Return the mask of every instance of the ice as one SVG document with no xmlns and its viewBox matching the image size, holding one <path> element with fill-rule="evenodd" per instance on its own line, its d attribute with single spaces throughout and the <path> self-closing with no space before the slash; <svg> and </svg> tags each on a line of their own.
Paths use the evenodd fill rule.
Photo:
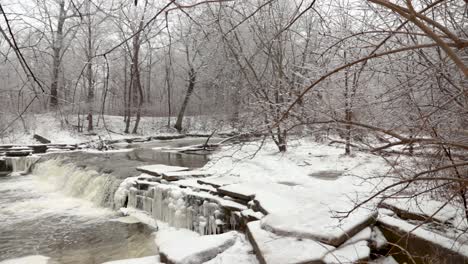
<svg viewBox="0 0 468 264">
<path fill-rule="evenodd" d="M 0 262 L 0 264 L 33 264 L 31 263 L 38 264 L 47 264 L 49 259 L 51 259 L 49 257 L 38 255 L 33 255 L 29 256 L 19 258 L 9 259 Z"/>
<path fill-rule="evenodd" d="M 194 232 L 190 233 L 185 230 L 175 230 L 171 229 L 169 230 L 163 230 L 156 233 L 156 243 L 159 249 L 160 254 L 172 263 L 177 264 L 200 264 L 212 259 L 230 247 L 237 241 L 238 233 L 233 231 L 217 235 L 200 236 Z"/>
<path fill-rule="evenodd" d="M 114 209 L 116 209 L 124 206 L 125 202 L 128 198 L 129 193 L 129 189 L 136 184 L 138 177 L 128 177 L 122 181 L 114 195 Z"/>
<path fill-rule="evenodd" d="M 154 218 L 158 220 L 163 221 L 174 227 L 184 228 L 197 231 L 201 234 L 207 235 L 220 233 L 219 224 L 218 220 L 222 217 L 220 205 L 213 199 L 209 199 L 214 197 L 207 194 L 204 196 L 200 193 L 186 189 L 182 189 L 176 186 L 161 184 L 155 184 L 148 192 L 153 193 L 151 210 L 143 208 L 147 212 L 151 213 Z M 136 196 L 137 190 L 131 189 L 130 193 L 130 197 Z M 129 198 L 129 206 L 134 206 L 134 198 Z"/>
</svg>

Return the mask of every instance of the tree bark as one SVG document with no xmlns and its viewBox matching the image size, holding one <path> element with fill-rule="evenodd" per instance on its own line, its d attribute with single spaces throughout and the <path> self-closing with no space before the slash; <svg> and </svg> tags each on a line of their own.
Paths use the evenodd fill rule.
<svg viewBox="0 0 468 264">
<path fill-rule="evenodd" d="M 176 128 L 179 133 L 182 131 L 182 123 L 187 105 L 195 87 L 196 75 L 195 71 L 192 66 L 189 71 L 189 82 L 186 94 L 182 105 L 179 111 L 176 123 L 174 127 L 175 128 Z"/>
<path fill-rule="evenodd" d="M 49 104 L 51 109 L 55 109 L 58 105 L 58 93 L 59 79 L 61 59 L 61 54 L 63 43 L 63 31 L 64 23 L 66 18 L 65 7 L 65 2 L 60 0 L 60 8 L 57 27 L 57 31 L 56 31 L 52 49 L 53 49 L 53 60 L 52 64 L 53 64 L 51 84 L 50 96 L 50 100 Z"/>
</svg>

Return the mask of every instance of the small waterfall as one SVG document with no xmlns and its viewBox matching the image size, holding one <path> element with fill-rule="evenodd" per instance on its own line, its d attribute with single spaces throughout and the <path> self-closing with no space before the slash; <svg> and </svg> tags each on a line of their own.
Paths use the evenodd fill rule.
<svg viewBox="0 0 468 264">
<path fill-rule="evenodd" d="M 40 178 L 40 180 L 52 185 L 55 190 L 63 192 L 67 195 L 88 200 L 99 206 L 110 207 L 110 208 L 114 207 L 114 194 L 121 182 L 121 181 L 109 174 L 99 174 L 98 172 L 91 170 L 84 170 L 77 167 L 72 164 L 62 162 L 60 159 L 51 159 L 46 161 L 38 163 L 32 168 L 32 174 Z"/>
<path fill-rule="evenodd" d="M 204 197 L 202 194 L 198 194 L 186 189 L 182 189 L 176 186 L 155 183 L 147 190 L 139 190 L 134 187 L 130 187 L 128 193 L 128 207 L 142 210 L 147 212 L 152 215 L 154 219 L 165 222 L 174 227 L 190 229 L 204 235 L 218 234 L 223 232 L 226 216 L 223 212 L 223 210 L 219 204 L 211 200 L 208 196 Z"/>
<path fill-rule="evenodd" d="M 12 172 L 16 172 L 19 173 L 24 172 L 28 172 L 28 171 L 35 162 L 41 157 L 37 156 L 32 155 L 34 156 L 16 157 L 7 157 L 5 158 L 6 164 L 7 167 L 11 169 Z"/>
</svg>

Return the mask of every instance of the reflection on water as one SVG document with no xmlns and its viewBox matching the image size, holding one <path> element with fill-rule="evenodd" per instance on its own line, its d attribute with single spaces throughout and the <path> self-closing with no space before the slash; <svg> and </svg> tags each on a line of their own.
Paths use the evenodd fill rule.
<svg viewBox="0 0 468 264">
<path fill-rule="evenodd" d="M 110 220 L 119 216 L 110 210 L 96 207 L 91 203 L 83 200 L 67 197 L 55 192 L 50 192 L 32 175 L 26 176 L 0 178 L 0 261 L 2 260 L 30 255 L 42 255 L 50 257 L 53 263 L 73 264 L 90 263 L 101 263 L 107 261 L 126 258 L 147 256 L 156 254 L 156 249 L 149 228 L 140 223 L 128 224 Z"/>
<path fill-rule="evenodd" d="M 129 152 L 125 153 L 126 157 L 130 160 L 135 160 L 143 162 L 153 162 L 159 164 L 163 164 L 167 165 L 188 167 L 192 168 L 196 168 L 204 166 L 209 160 L 208 155 L 187 154 L 174 152 L 164 152 L 157 150 L 150 149 L 144 148 L 139 148 Z"/>
</svg>

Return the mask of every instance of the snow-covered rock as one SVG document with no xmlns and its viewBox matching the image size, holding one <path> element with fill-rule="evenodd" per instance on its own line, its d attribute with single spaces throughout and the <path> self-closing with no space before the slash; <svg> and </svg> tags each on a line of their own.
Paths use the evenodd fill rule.
<svg viewBox="0 0 468 264">
<path fill-rule="evenodd" d="M 38 264 L 46 264 L 48 263 L 50 258 L 40 255 L 32 255 L 30 256 L 22 257 L 20 258 L 8 259 L 0 262 L 0 264 L 33 264 L 31 263 Z"/>
<path fill-rule="evenodd" d="M 125 259 L 113 261 L 102 263 L 103 264 L 159 264 L 161 263 L 159 257 L 160 256 L 147 256 L 149 257 L 135 258 L 129 259 Z"/>
<path fill-rule="evenodd" d="M 238 233 L 233 231 L 218 235 L 199 236 L 197 233 L 186 230 L 176 230 L 171 229 L 167 230 L 162 230 L 156 234 L 156 243 L 159 249 L 161 259 L 164 262 L 175 264 L 201 264 L 214 258 L 219 254 L 223 252 L 230 247 L 234 245 L 238 236 Z"/>
<path fill-rule="evenodd" d="M 181 171 L 186 171 L 190 169 L 186 167 L 176 166 L 171 166 L 159 164 L 154 165 L 142 166 L 136 168 L 137 170 L 151 175 L 158 176 L 159 176 L 165 173 Z"/>
<path fill-rule="evenodd" d="M 247 224 L 248 229 L 247 230 L 249 238 L 256 251 L 257 256 L 261 261 L 261 263 L 274 264 L 312 263 L 323 263 L 322 258 L 329 252 L 334 250 L 334 247 L 314 240 L 279 236 L 273 233 L 267 231 L 261 228 L 260 221 L 254 221 Z"/>
</svg>

